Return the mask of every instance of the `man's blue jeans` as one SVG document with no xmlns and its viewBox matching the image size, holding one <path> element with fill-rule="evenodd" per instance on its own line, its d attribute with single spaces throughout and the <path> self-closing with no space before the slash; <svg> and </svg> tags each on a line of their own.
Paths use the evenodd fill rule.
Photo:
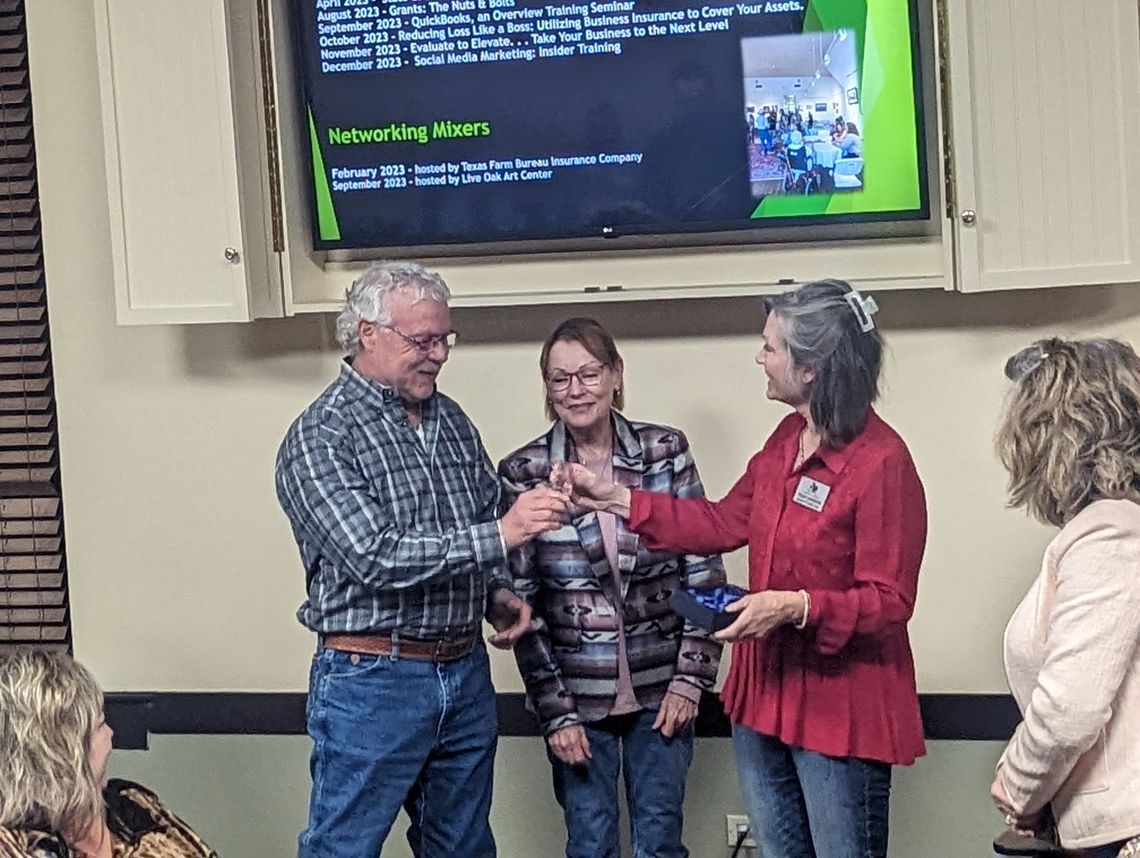
<svg viewBox="0 0 1140 858">
<path fill-rule="evenodd" d="M 797 748 L 742 726 L 733 724 L 733 744 L 740 783 L 753 834 L 762 855 L 777 858 L 884 858 L 887 854 L 889 801 L 891 769 L 888 764 L 853 758 L 835 758 Z"/>
<path fill-rule="evenodd" d="M 693 729 L 691 723 L 668 740 L 652 728 L 657 712 L 647 710 L 613 717 L 585 725 L 592 758 L 583 766 L 567 766 L 547 751 L 552 763 L 555 795 L 563 810 L 568 833 L 566 858 L 619 858 L 619 811 L 618 782 L 619 771 L 624 775 L 634 858 L 687 858 L 689 852 L 682 844 L 684 785 L 693 754 Z"/>
<path fill-rule="evenodd" d="M 308 731 L 314 743 L 310 763 L 312 786 L 308 826 L 299 839 L 300 858 L 376 858 L 401 806 L 406 808 L 412 823 L 407 837 L 416 858 L 494 858 L 496 851 L 489 823 L 497 729 L 496 704 L 485 647 L 480 642 L 473 653 L 457 661 L 442 663 L 409 660 L 391 656 L 353 655 L 328 649 L 319 650 L 312 663 L 307 711 Z"/>
</svg>

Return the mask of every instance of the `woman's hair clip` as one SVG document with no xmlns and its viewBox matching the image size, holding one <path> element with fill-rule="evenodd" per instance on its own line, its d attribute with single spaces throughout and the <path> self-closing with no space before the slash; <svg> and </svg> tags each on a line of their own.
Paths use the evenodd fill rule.
<svg viewBox="0 0 1140 858">
<path fill-rule="evenodd" d="M 1018 382 L 1034 371 L 1050 358 L 1051 353 L 1041 346 L 1035 344 L 1021 350 L 1007 360 L 1004 370 L 1006 378 L 1011 381 Z"/>
<path fill-rule="evenodd" d="M 874 298 L 863 294 L 854 289 L 844 294 L 844 299 L 849 305 L 854 313 L 862 331 L 869 332 L 875 328 L 873 315 L 878 312 L 878 306 Z"/>
</svg>

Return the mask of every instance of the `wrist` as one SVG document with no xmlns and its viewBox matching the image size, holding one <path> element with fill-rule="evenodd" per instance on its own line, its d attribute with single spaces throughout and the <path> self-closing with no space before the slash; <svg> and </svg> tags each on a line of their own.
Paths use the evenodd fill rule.
<svg viewBox="0 0 1140 858">
<path fill-rule="evenodd" d="M 687 702 L 696 707 L 699 703 L 701 693 L 701 689 L 697 686 L 686 681 L 675 675 L 668 688 L 666 694 Z"/>
<path fill-rule="evenodd" d="M 521 545 L 526 541 L 525 535 L 521 529 L 514 526 L 511 520 L 510 512 L 501 518 L 498 523 L 499 534 L 501 543 L 507 551 L 515 548 Z"/>
<path fill-rule="evenodd" d="M 794 626 L 798 629 L 806 628 L 810 612 L 810 597 L 805 590 L 785 592 L 785 614 L 786 622 Z"/>
</svg>

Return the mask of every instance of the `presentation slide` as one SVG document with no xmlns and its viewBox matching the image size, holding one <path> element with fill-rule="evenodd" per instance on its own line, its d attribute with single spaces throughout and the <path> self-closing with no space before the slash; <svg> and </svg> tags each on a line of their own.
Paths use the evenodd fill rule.
<svg viewBox="0 0 1140 858">
<path fill-rule="evenodd" d="M 624 0 L 561 4 L 506 0 L 297 0 L 297 36 L 311 155 L 314 238 L 318 248 L 375 248 L 701 233 L 782 225 L 912 219 L 926 214 L 915 11 L 908 0 L 762 0 L 758 2 L 691 2 Z"/>
</svg>

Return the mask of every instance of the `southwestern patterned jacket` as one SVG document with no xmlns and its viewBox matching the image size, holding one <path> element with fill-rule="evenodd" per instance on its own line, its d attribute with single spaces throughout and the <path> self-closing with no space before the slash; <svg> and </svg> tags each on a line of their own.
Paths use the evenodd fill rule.
<svg viewBox="0 0 1140 858">
<path fill-rule="evenodd" d="M 536 710 L 545 736 L 574 723 L 597 721 L 608 714 L 616 694 L 618 642 L 613 578 L 596 513 L 583 514 L 557 531 L 546 533 L 509 555 L 514 590 L 534 607 L 534 631 L 521 639 L 514 649 L 530 703 Z M 667 602 L 678 586 L 713 586 L 726 582 L 721 557 L 650 552 L 619 518 L 617 541 L 629 665 L 636 698 L 645 708 L 656 709 L 668 689 L 697 701 L 702 690 L 711 690 L 718 671 L 721 645 L 674 613 Z M 614 411 L 614 481 L 622 485 L 684 497 L 703 497 L 703 487 L 683 433 L 661 425 L 632 422 Z M 547 480 L 552 462 L 575 459 L 572 441 L 561 420 L 548 433 L 506 457 L 499 465 L 505 510 L 519 494 Z"/>
</svg>

